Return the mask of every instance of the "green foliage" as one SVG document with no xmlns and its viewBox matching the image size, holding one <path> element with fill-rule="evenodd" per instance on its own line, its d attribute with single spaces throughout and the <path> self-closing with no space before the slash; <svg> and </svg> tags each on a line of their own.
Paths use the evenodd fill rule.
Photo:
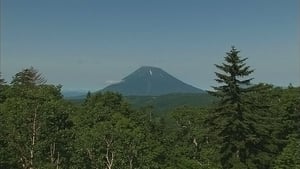
<svg viewBox="0 0 300 169">
<path fill-rule="evenodd" d="M 286 146 L 276 160 L 274 169 L 299 169 L 300 167 L 300 141 L 299 139 L 291 138 L 289 141 L 288 145 Z"/>
<path fill-rule="evenodd" d="M 23 87 L 26 86 L 28 87 L 37 85 L 44 84 L 46 81 L 38 71 L 32 67 L 26 69 L 16 74 L 13 79 L 11 83 L 11 84 L 16 85 L 23 85 Z"/>
<path fill-rule="evenodd" d="M 5 155 L 15 157 L 14 159 L 8 162 L 16 168 L 36 168 L 44 166 L 57 166 L 61 167 L 67 164 L 66 149 L 66 144 L 69 140 L 62 141 L 64 136 L 66 140 L 67 138 L 68 129 L 72 127 L 72 123 L 68 118 L 67 105 L 65 105 L 60 93 L 60 87 L 44 84 L 44 79 L 43 82 L 41 76 L 35 69 L 26 69 L 19 73 L 17 73 L 12 82 L 12 85 L 6 89 L 6 100 L 1 105 L 1 110 L 4 121 L 4 127 L 6 134 L 6 143 L 5 148 L 7 151 Z"/>
<path fill-rule="evenodd" d="M 208 130 L 206 129 L 205 120 L 208 114 L 209 109 L 202 109 L 189 107 L 183 106 L 185 107 L 180 107 L 173 111 L 172 115 L 176 122 L 176 126 L 173 130 L 170 140 L 172 140 L 172 147 L 175 147 L 174 151 L 170 152 L 171 156 L 171 160 L 175 168 L 220 168 L 218 161 L 218 154 L 215 148 L 208 139 Z"/>
<path fill-rule="evenodd" d="M 268 134 L 263 122 L 263 115 L 267 110 L 264 106 L 256 105 L 255 99 L 257 95 L 261 90 L 262 86 L 258 85 L 250 86 L 250 82 L 252 78 L 244 79 L 254 71 L 244 63 L 247 59 L 242 59 L 238 56 L 239 52 L 233 46 L 231 50 L 225 58 L 225 63 L 215 66 L 222 72 L 216 72 L 217 79 L 215 80 L 222 86 L 214 87 L 215 91 L 209 93 L 221 99 L 208 121 L 210 123 L 210 127 L 220 140 L 219 144 L 221 144 L 220 150 L 221 162 L 223 168 L 268 168 L 270 164 L 271 151 L 269 145 Z"/>
<path fill-rule="evenodd" d="M 126 166 L 129 168 L 136 168 L 142 164 L 152 165 L 151 159 L 154 154 L 150 155 L 151 148 L 153 147 L 153 143 L 152 143 L 146 139 L 150 137 L 146 132 L 147 128 L 139 125 L 137 120 L 145 120 L 140 118 L 135 111 L 129 109 L 128 104 L 123 99 L 121 95 L 108 92 L 109 93 L 98 93 L 87 98 L 83 106 L 84 114 L 78 114 L 76 122 L 76 148 L 79 155 L 75 160 L 76 166 L 81 166 L 81 168 L 121 168 Z M 148 149 L 148 153 L 144 151 Z"/>
<path fill-rule="evenodd" d="M 282 89 L 278 88 L 274 91 L 278 94 L 276 99 L 273 99 L 276 101 L 276 105 L 273 106 L 276 111 L 281 112 L 276 115 L 280 120 L 279 124 L 280 128 L 275 128 L 278 129 L 274 132 L 281 141 L 279 145 L 284 148 L 276 159 L 274 167 L 276 169 L 300 168 L 300 140 L 299 142 L 300 134 L 300 87 L 296 88 L 292 87 L 287 88 L 289 89 Z"/>
<path fill-rule="evenodd" d="M 6 138 L 9 133 L 10 132 L 7 126 L 6 115 L 5 110 L 4 112 L 3 101 L 4 103 L 7 97 L 6 94 L 8 87 L 5 82 L 4 79 L 1 79 L 1 73 L 0 75 L 0 168 L 12 169 L 17 168 L 16 161 L 17 161 L 14 157 L 14 152 L 12 151 L 8 148 L 9 142 L 10 141 Z"/>
<path fill-rule="evenodd" d="M 0 77 L 0 168 L 11 169 L 32 169 L 43 168 L 47 169 L 60 168 L 80 168 L 85 169 L 98 168 L 113 169 L 117 168 L 142 169 L 158 169 L 162 168 L 171 169 L 205 169 L 234 168 L 238 169 L 267 168 L 283 169 L 288 168 L 299 168 L 300 108 L 300 87 L 281 88 L 266 84 L 250 85 L 251 78 L 245 78 L 253 72 L 245 63 L 246 59 L 241 59 L 237 50 L 233 47 L 225 58 L 226 63 L 216 66 L 221 71 L 216 73 L 217 81 L 222 85 L 215 87 L 212 96 L 205 94 L 174 94 L 157 97 L 125 97 L 115 93 L 88 93 L 84 101 L 76 104 L 63 100 L 61 92 L 61 86 L 48 85 L 41 74 L 33 68 L 26 69 L 16 74 L 10 84 L 6 84 Z M 156 115 L 161 112 L 161 116 Z"/>
<path fill-rule="evenodd" d="M 159 96 L 129 96 L 125 97 L 128 102 L 135 108 L 140 108 L 144 106 L 152 106 L 154 114 L 160 117 L 164 117 L 165 116 L 167 112 L 172 111 L 177 107 L 184 106 L 191 106 L 196 107 L 203 106 L 207 106 L 211 104 L 215 101 L 216 101 L 216 98 L 212 96 L 207 93 L 191 94 L 187 94 L 189 93 L 183 94 L 178 93 L 176 94 L 171 94 Z"/>
</svg>

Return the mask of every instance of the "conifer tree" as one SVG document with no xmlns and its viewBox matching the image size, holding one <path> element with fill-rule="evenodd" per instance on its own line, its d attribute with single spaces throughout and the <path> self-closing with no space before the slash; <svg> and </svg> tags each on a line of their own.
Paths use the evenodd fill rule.
<svg viewBox="0 0 300 169">
<path fill-rule="evenodd" d="M 265 138 L 265 130 L 260 117 L 260 113 L 263 112 L 261 106 L 255 105 L 255 102 L 251 100 L 252 96 L 250 95 L 254 95 L 258 92 L 259 87 L 254 85 L 250 85 L 250 83 L 253 78 L 247 78 L 253 71 L 245 62 L 247 58 L 242 59 L 239 55 L 239 51 L 234 46 L 232 48 L 225 58 L 225 62 L 220 65 L 215 65 L 219 71 L 215 73 L 217 77 L 216 81 L 222 85 L 212 88 L 216 91 L 209 92 L 220 99 L 216 109 L 212 113 L 208 120 L 209 125 L 214 133 L 215 133 L 220 140 L 220 155 L 222 167 L 225 169 L 236 168 L 241 169 L 268 168 L 268 149 L 264 146 L 268 143 Z"/>
</svg>

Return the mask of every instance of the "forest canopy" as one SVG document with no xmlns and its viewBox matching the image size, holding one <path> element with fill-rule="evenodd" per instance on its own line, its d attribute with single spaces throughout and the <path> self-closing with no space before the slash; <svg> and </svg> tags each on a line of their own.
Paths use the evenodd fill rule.
<svg viewBox="0 0 300 169">
<path fill-rule="evenodd" d="M 0 168 L 11 169 L 66 169 L 70 168 L 91 169 L 103 168 L 108 169 L 121 168 L 138 169 L 216 169 L 220 168 L 227 169 L 295 169 L 300 168 L 300 88 L 291 86 L 287 88 L 277 87 L 266 83 L 255 84 L 251 83 L 254 76 L 254 70 L 246 64 L 247 58 L 240 57 L 240 51 L 233 47 L 226 53 L 223 64 L 216 64 L 216 79 L 217 85 L 208 93 L 217 98 L 213 104 L 190 107 L 173 107 L 172 111 L 166 112 L 167 116 L 161 117 L 152 114 L 152 107 L 133 108 L 120 94 L 109 92 L 88 93 L 84 101 L 78 104 L 69 101 L 63 98 L 60 86 L 48 84 L 42 74 L 32 67 L 16 73 L 12 80 L 8 82 L 0 77 Z"/>
</svg>

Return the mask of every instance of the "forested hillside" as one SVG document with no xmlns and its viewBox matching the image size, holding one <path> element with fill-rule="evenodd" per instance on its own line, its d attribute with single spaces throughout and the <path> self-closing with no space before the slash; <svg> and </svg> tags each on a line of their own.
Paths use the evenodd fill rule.
<svg viewBox="0 0 300 169">
<path fill-rule="evenodd" d="M 77 104 L 64 100 L 61 93 L 61 86 L 55 86 L 47 83 L 43 76 L 33 68 L 25 69 L 15 75 L 10 83 L 0 78 L 0 169 L 66 169 L 70 168 L 87 169 L 205 169 L 300 169 L 300 87 L 294 87 L 282 88 L 262 83 L 255 85 L 251 84 L 253 69 L 247 66 L 246 59 L 239 56 L 239 51 L 233 48 L 226 54 L 224 63 L 216 64 L 216 80 L 219 84 L 210 92 L 211 96 L 217 98 L 209 107 L 204 105 L 175 107 L 170 116 L 175 124 L 169 125 L 164 118 L 154 117 L 150 108 L 139 108 L 130 105 L 122 95 L 110 92 L 93 94 L 88 94 L 82 104 Z"/>
<path fill-rule="evenodd" d="M 192 93 L 173 93 L 175 94 L 170 94 L 158 96 L 124 96 L 125 100 L 134 108 L 138 109 L 143 108 L 150 108 L 157 116 L 162 117 L 168 114 L 172 111 L 178 107 L 186 106 L 193 107 L 205 107 L 209 106 L 214 103 L 217 99 L 217 98 L 207 93 L 198 93 L 200 94 Z"/>
</svg>

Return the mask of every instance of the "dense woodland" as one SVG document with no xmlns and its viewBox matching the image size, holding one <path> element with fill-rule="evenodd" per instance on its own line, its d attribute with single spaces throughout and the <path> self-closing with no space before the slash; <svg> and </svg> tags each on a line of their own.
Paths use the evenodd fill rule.
<svg viewBox="0 0 300 169">
<path fill-rule="evenodd" d="M 300 88 L 291 85 L 286 89 L 263 83 L 254 85 L 251 81 L 253 77 L 253 71 L 246 63 L 246 59 L 239 56 L 239 51 L 233 48 L 226 55 L 223 63 L 216 65 L 216 81 L 220 84 L 212 89 L 209 93 L 218 99 L 212 104 L 204 106 L 186 107 L 174 107 L 167 117 L 163 118 L 153 115 L 151 106 L 137 109 L 132 107 L 120 94 L 112 93 L 89 93 L 81 104 L 75 104 L 64 99 L 61 93 L 61 86 L 49 85 L 39 72 L 33 68 L 25 69 L 15 75 L 10 83 L 1 78 L 0 82 L 0 169 L 66 169 L 70 168 L 81 169 L 217 169 L 300 169 Z"/>
</svg>

